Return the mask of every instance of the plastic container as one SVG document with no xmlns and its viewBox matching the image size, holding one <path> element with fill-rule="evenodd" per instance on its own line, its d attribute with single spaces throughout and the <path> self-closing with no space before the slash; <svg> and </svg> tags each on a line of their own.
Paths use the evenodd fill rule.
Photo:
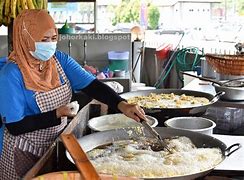
<svg viewBox="0 0 244 180">
<path fill-rule="evenodd" d="M 45 174 L 40 175 L 37 177 L 32 178 L 32 180 L 79 180 L 84 179 L 78 171 L 61 171 L 59 172 L 52 172 Z M 137 178 L 121 176 L 114 175 L 100 174 L 99 173 L 100 178 L 106 180 L 116 179 L 123 180 L 136 180 Z M 67 157 L 71 158 L 70 155 Z"/>
<path fill-rule="evenodd" d="M 173 48 L 172 44 L 164 44 L 160 46 L 156 49 L 156 55 L 158 60 L 166 60 L 167 56 L 168 57 L 170 50 L 172 50 L 172 46 Z"/>
<path fill-rule="evenodd" d="M 56 180 L 65 179 L 80 180 L 82 178 L 80 173 L 77 171 L 64 171 L 60 172 L 52 172 L 45 174 L 40 175 L 37 177 L 31 179 L 34 180 L 42 180 L 40 179 L 47 180 Z"/>
<path fill-rule="evenodd" d="M 123 70 L 128 71 L 129 54 L 129 51 L 109 51 L 108 54 L 109 65 L 109 69 L 112 71 L 117 70 Z"/>
<path fill-rule="evenodd" d="M 125 70 L 114 70 L 114 77 L 125 77 Z"/>
<path fill-rule="evenodd" d="M 205 58 L 200 58 L 201 60 L 201 69 L 202 67 L 201 71 L 202 77 L 212 78 L 215 79 L 216 77 L 216 72 L 210 64 L 209 66 L 209 64 Z"/>
<path fill-rule="evenodd" d="M 75 29 L 73 28 L 62 28 L 64 29 L 60 28 L 58 30 L 59 35 L 60 34 L 71 34 L 75 33 Z"/>
</svg>

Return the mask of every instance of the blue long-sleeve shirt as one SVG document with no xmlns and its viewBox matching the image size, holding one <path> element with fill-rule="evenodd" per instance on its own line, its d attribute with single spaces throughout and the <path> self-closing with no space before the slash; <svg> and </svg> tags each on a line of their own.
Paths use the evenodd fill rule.
<svg viewBox="0 0 244 180">
<path fill-rule="evenodd" d="M 34 91 L 26 89 L 24 83 L 23 77 L 19 68 L 18 65 L 11 62 L 7 62 L 0 70 L 0 114 L 4 119 L 6 123 L 10 123 L 17 122 L 23 119 L 25 116 L 37 114 L 41 113 L 41 112 L 38 106 L 34 95 L 35 93 Z M 56 51 L 55 55 L 59 61 L 66 75 L 70 82 L 73 91 L 78 91 L 86 87 L 96 78 L 86 71 L 71 57 L 64 53 L 60 51 Z M 3 139 L 3 125 L 0 129 L 0 154 L 1 154 Z"/>
</svg>

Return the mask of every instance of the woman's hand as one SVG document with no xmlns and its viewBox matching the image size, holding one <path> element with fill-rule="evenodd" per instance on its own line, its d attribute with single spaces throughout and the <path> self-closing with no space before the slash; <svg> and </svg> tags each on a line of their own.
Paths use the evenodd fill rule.
<svg viewBox="0 0 244 180">
<path fill-rule="evenodd" d="M 145 119 L 146 119 L 144 110 L 139 106 L 134 104 L 130 104 L 124 101 L 121 101 L 118 105 L 118 109 L 124 114 L 129 117 L 139 122 L 140 122 L 140 118 Z"/>
<path fill-rule="evenodd" d="M 71 117 L 75 117 L 78 112 L 79 108 L 79 105 L 77 101 L 73 101 L 75 102 L 72 102 L 66 105 L 60 106 L 60 107 L 56 109 L 56 114 L 57 118 L 59 118 L 65 116 Z"/>
</svg>

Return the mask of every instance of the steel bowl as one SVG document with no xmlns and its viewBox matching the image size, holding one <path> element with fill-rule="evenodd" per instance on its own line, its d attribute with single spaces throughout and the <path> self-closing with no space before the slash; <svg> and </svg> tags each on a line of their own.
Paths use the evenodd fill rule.
<svg viewBox="0 0 244 180">
<path fill-rule="evenodd" d="M 133 127 L 141 127 L 142 125 L 143 124 L 139 123 L 132 119 L 128 117 L 123 114 L 119 113 L 115 114 L 105 115 L 93 118 L 88 121 L 88 126 L 91 130 L 96 131 L 104 131 L 114 129 L 124 128 Z M 148 124 L 152 127 L 155 127 L 159 124 L 158 123 L 157 119 L 151 116 L 146 115 L 146 116 L 148 120 Z"/>
<path fill-rule="evenodd" d="M 212 135 L 214 127 L 216 127 L 216 123 L 209 119 L 201 117 L 175 117 L 177 118 L 172 118 L 167 120 L 164 122 L 165 126 L 176 129 L 180 129 L 192 131 L 208 135 Z"/>
</svg>

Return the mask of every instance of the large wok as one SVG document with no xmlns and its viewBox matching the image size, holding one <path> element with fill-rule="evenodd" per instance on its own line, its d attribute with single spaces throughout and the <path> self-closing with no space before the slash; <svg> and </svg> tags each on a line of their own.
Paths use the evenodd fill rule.
<svg viewBox="0 0 244 180">
<path fill-rule="evenodd" d="M 204 147 L 213 147 L 220 148 L 222 152 L 223 158 L 223 160 L 241 147 L 241 145 L 237 143 L 227 148 L 227 146 L 221 141 L 213 137 L 207 135 L 194 132 L 190 131 L 175 129 L 163 127 L 156 127 L 155 130 L 160 134 L 162 138 L 168 138 L 176 136 L 185 136 L 191 139 L 194 144 L 199 148 Z M 130 138 L 137 137 L 138 139 L 138 131 L 131 129 L 133 128 L 130 128 L 126 129 L 119 129 L 100 132 L 88 135 L 83 137 L 77 140 L 85 152 L 87 152 L 99 146 L 100 146 L 112 143 L 114 141 L 132 139 Z M 188 180 L 193 179 L 207 175 L 210 171 L 212 171 L 215 167 L 211 168 L 201 172 L 183 176 L 180 176 L 168 178 L 164 178 L 160 177 L 156 178 L 152 178 L 150 179 L 154 179 L 173 180 L 171 179 L 180 180 Z M 72 159 L 70 155 L 66 152 L 68 159 L 72 161 Z M 152 137 L 146 131 L 145 134 L 148 137 Z M 129 135 L 128 131 L 129 130 L 133 133 Z M 148 179 L 150 178 L 145 178 Z"/>
<path fill-rule="evenodd" d="M 198 91 L 185 90 L 177 89 L 154 89 L 156 90 L 151 90 L 135 91 L 121 94 L 121 97 L 125 99 L 129 99 L 129 98 L 137 96 L 149 95 L 150 93 L 154 93 L 158 94 L 163 93 L 168 94 L 173 93 L 178 95 L 182 95 L 182 94 L 194 96 L 203 97 L 207 98 L 210 102 L 206 105 L 199 106 L 186 108 L 144 108 L 145 113 L 149 115 L 153 116 L 159 120 L 173 117 L 186 116 L 200 116 L 204 114 L 209 106 L 213 104 L 219 100 L 220 96 L 224 94 L 223 92 L 218 92 L 215 96 L 209 93 L 202 92 Z"/>
</svg>

